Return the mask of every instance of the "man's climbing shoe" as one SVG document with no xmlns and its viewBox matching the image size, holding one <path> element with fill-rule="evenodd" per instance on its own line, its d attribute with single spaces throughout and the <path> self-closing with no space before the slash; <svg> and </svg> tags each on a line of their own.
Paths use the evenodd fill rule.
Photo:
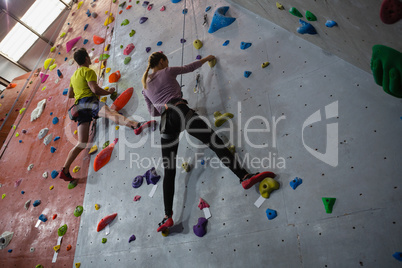
<svg viewBox="0 0 402 268">
<path fill-rule="evenodd" d="M 164 218 L 160 224 L 159 222 L 159 228 L 158 226 L 157 232 L 165 231 L 166 229 L 172 226 L 173 226 L 174 223 L 172 217 L 168 217 L 170 218 Z"/>
<path fill-rule="evenodd" d="M 68 171 L 67 175 L 66 173 L 64 173 L 65 168 L 62 168 L 61 172 L 59 174 L 59 178 L 65 180 L 63 181 L 68 181 L 70 182 L 74 180 L 74 179 Z"/>
<path fill-rule="evenodd" d="M 155 131 L 156 129 L 157 122 L 155 120 L 151 120 L 147 122 L 141 122 L 139 127 L 135 128 L 134 131 L 135 135 L 137 135 L 141 134 L 143 130 L 149 127 L 152 127 L 152 131 Z"/>
<path fill-rule="evenodd" d="M 261 181 L 267 177 L 274 178 L 277 176 L 272 172 L 261 172 L 263 173 L 249 174 L 242 180 L 241 179 L 241 183 L 244 189 L 248 189 L 250 188 L 257 183 L 261 182 Z"/>
</svg>

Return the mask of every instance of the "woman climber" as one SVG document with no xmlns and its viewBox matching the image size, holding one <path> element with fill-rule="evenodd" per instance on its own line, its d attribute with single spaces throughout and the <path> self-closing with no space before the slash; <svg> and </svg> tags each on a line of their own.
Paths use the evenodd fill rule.
<svg viewBox="0 0 402 268">
<path fill-rule="evenodd" d="M 266 172 L 254 174 L 249 174 L 246 170 L 242 168 L 228 148 L 225 147 L 224 143 L 198 114 L 187 106 L 187 101 L 182 98 L 181 88 L 176 79 L 178 75 L 192 72 L 200 67 L 208 61 L 212 61 L 216 58 L 211 55 L 189 64 L 181 67 L 169 67 L 169 62 L 166 56 L 160 52 L 155 52 L 150 55 L 148 62 L 148 66 L 142 78 L 143 89 L 143 93 L 149 111 L 152 116 L 161 116 L 160 128 L 161 136 L 161 145 L 164 170 L 163 193 L 165 212 L 165 216 L 157 229 L 158 232 L 163 231 L 173 225 L 172 212 L 175 185 L 176 165 L 176 159 L 179 142 L 179 135 L 181 131 L 185 129 L 188 133 L 201 141 L 214 151 L 220 159 L 239 179 L 244 189 L 248 189 L 257 183 L 262 181 L 266 177 L 270 177 L 274 178 L 275 174 L 271 172 Z M 152 74 L 148 74 L 152 68 Z"/>
<path fill-rule="evenodd" d="M 90 69 L 91 60 L 85 48 L 79 48 L 74 54 L 74 59 L 79 66 L 70 79 L 70 84 L 67 96 L 70 98 L 75 98 L 75 105 L 77 105 L 78 111 L 78 116 L 74 121 L 78 122 L 78 143 L 71 150 L 60 173 L 59 177 L 66 181 L 72 181 L 74 180 L 69 171 L 71 165 L 81 151 L 85 149 L 88 141 L 89 136 L 90 124 L 92 120 L 101 117 L 107 118 L 113 121 L 117 124 L 130 127 L 136 130 L 141 126 L 141 123 L 128 119 L 113 109 L 114 105 L 109 108 L 105 103 L 99 102 L 98 96 L 110 95 L 115 92 L 115 88 L 111 88 L 107 91 L 98 86 L 97 81 L 97 76 L 94 70 Z M 138 130 L 134 132 L 138 135 Z"/>
</svg>

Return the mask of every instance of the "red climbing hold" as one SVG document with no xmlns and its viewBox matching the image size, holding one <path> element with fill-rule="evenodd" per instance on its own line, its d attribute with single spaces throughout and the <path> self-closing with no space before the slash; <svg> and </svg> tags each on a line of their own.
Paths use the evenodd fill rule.
<svg viewBox="0 0 402 268">
<path fill-rule="evenodd" d="M 117 71 L 113 73 L 109 76 L 109 83 L 115 83 L 119 81 L 117 80 L 119 80 L 121 76 L 120 71 Z"/>
<path fill-rule="evenodd" d="M 398 0 L 384 0 L 382 3 L 380 11 L 380 17 L 383 22 L 387 24 L 391 24 L 395 23 L 401 19 L 402 19 L 402 3 Z"/>
<path fill-rule="evenodd" d="M 94 43 L 98 45 L 103 43 L 105 40 L 104 38 L 94 35 L 93 38 Z"/>
<path fill-rule="evenodd" d="M 126 7 L 126 11 L 127 10 L 131 9 L 132 5 L 130 5 Z"/>
<path fill-rule="evenodd" d="M 205 208 L 209 208 L 210 207 L 208 203 L 204 200 L 201 198 L 200 199 L 198 206 L 201 210 Z"/>
<path fill-rule="evenodd" d="M 116 213 L 109 215 L 100 220 L 100 221 L 97 226 L 97 232 L 98 232 L 105 228 L 108 224 L 112 222 L 117 215 L 117 213 Z"/>
<path fill-rule="evenodd" d="M 52 218 L 53 220 L 56 219 L 57 215 L 58 214 L 54 214 Z"/>
<path fill-rule="evenodd" d="M 110 144 L 97 155 L 94 160 L 94 170 L 97 172 L 99 170 L 109 162 L 111 157 L 112 152 L 116 143 L 117 143 L 118 139 L 119 138 L 116 138 L 113 143 Z"/>
<path fill-rule="evenodd" d="M 113 103 L 111 107 L 112 110 L 118 111 L 122 109 L 128 102 L 132 96 L 133 92 L 133 87 L 129 87 L 131 88 L 126 89 Z"/>
</svg>

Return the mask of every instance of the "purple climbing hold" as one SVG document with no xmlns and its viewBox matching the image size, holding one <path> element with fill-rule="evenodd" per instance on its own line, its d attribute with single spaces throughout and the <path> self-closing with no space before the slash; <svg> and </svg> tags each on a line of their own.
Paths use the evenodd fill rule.
<svg viewBox="0 0 402 268">
<path fill-rule="evenodd" d="M 244 77 L 248 78 L 251 74 L 253 72 L 249 71 L 244 71 Z"/>
<path fill-rule="evenodd" d="M 200 217 L 197 224 L 193 226 L 193 230 L 196 236 L 197 235 L 199 237 L 203 237 L 206 233 L 206 226 L 207 222 L 208 222 L 206 218 Z"/>
<path fill-rule="evenodd" d="M 227 40 L 223 43 L 223 46 L 227 46 L 230 42 L 231 41 Z"/>
<path fill-rule="evenodd" d="M 148 54 L 151 50 L 151 47 L 146 47 L 146 51 Z"/>
<path fill-rule="evenodd" d="M 186 40 L 182 38 L 180 41 L 182 44 L 186 42 Z"/>
<path fill-rule="evenodd" d="M 163 42 L 161 41 L 160 40 L 157 44 L 157 46 L 161 46 Z"/>
<path fill-rule="evenodd" d="M 297 27 L 297 32 L 301 34 L 305 34 L 307 33 L 312 35 L 317 34 L 316 30 L 315 29 L 311 24 L 304 21 L 300 19 L 299 18 L 299 22 L 302 26 L 298 28 Z"/>
<path fill-rule="evenodd" d="M 139 23 L 142 24 L 148 20 L 148 18 L 146 17 L 141 17 Z"/>
<path fill-rule="evenodd" d="M 134 188 L 138 188 L 142 185 L 143 181 L 143 176 L 139 175 L 140 176 L 135 177 L 132 183 L 132 187 Z"/>
<path fill-rule="evenodd" d="M 142 5 L 143 7 L 147 7 L 149 3 L 149 1 L 144 1 Z"/>
<path fill-rule="evenodd" d="M 130 237 L 128 241 L 129 243 L 136 240 L 136 239 L 135 235 L 134 235 L 130 236 Z"/>
<path fill-rule="evenodd" d="M 86 24 L 84 27 L 84 32 L 86 30 L 89 25 L 90 24 Z"/>
<path fill-rule="evenodd" d="M 201 60 L 202 56 L 201 55 L 197 55 L 196 58 L 197 60 Z"/>
<path fill-rule="evenodd" d="M 241 42 L 240 47 L 243 51 L 244 50 L 250 47 L 251 47 L 252 43 L 246 42 Z"/>
<path fill-rule="evenodd" d="M 161 176 L 156 173 L 155 167 L 152 167 L 151 169 L 146 172 L 146 173 L 142 176 L 146 178 L 146 181 L 149 186 L 149 184 L 153 184 L 155 185 L 159 180 Z"/>
</svg>

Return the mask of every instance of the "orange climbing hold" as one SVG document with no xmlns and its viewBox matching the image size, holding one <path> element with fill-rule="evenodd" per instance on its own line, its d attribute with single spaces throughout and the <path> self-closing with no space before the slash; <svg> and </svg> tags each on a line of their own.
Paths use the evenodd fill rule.
<svg viewBox="0 0 402 268">
<path fill-rule="evenodd" d="M 126 10 L 127 10 L 131 9 L 132 5 L 128 5 L 126 8 Z"/>
<path fill-rule="evenodd" d="M 121 76 L 120 71 L 117 71 L 113 73 L 109 76 L 109 83 L 115 83 L 119 81 L 117 80 L 119 80 Z"/>
<path fill-rule="evenodd" d="M 94 61 L 94 63 L 99 63 L 99 58 L 96 58 Z"/>
<path fill-rule="evenodd" d="M 15 83 L 10 83 L 6 88 L 6 89 L 10 89 L 15 87 L 18 85 Z"/>
<path fill-rule="evenodd" d="M 103 43 L 105 40 L 104 38 L 94 35 L 93 38 L 94 43 L 98 45 Z"/>
<path fill-rule="evenodd" d="M 121 10 L 120 9 L 119 14 L 122 14 L 123 10 Z"/>
<path fill-rule="evenodd" d="M 122 109 L 128 102 L 132 96 L 133 92 L 133 87 L 129 87 L 131 88 L 126 89 L 113 103 L 111 107 L 112 110 L 118 111 Z"/>
<path fill-rule="evenodd" d="M 113 143 L 110 144 L 97 155 L 94 160 L 94 168 L 95 172 L 96 172 L 102 168 L 104 166 L 110 161 L 111 155 L 113 151 L 114 147 L 118 140 L 118 138 L 116 138 Z"/>
</svg>

